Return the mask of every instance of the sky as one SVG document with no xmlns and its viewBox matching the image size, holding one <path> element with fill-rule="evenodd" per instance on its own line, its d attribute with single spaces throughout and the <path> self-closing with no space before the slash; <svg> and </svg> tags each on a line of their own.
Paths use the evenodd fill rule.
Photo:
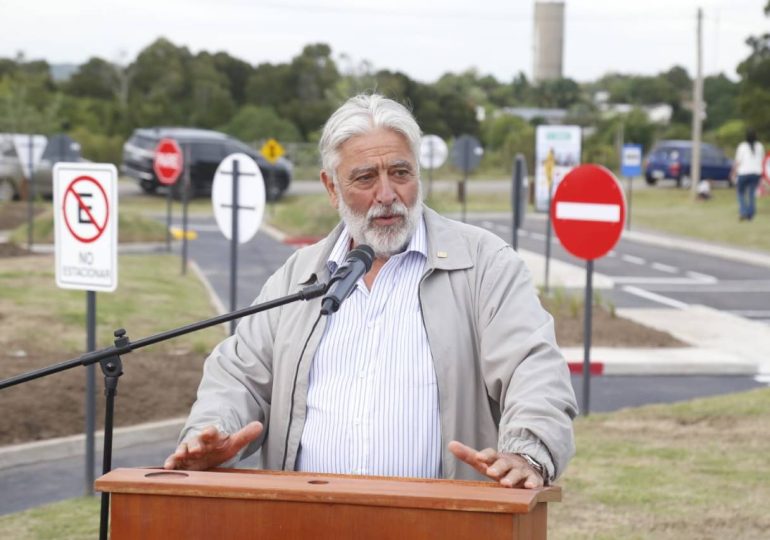
<svg viewBox="0 0 770 540">
<path fill-rule="evenodd" d="M 421 82 L 432 82 L 447 72 L 459 73 L 471 67 L 507 83 L 520 71 L 531 79 L 534 0 L 105 0 L 0 0 L 0 57 L 15 57 L 21 51 L 27 59 L 46 59 L 50 64 L 67 63 L 80 64 L 95 56 L 123 64 L 132 61 L 141 50 L 161 36 L 196 53 L 224 51 L 252 64 L 289 62 L 307 43 L 328 43 L 341 71 L 351 71 L 367 60 L 373 68 L 400 71 Z M 703 8 L 703 68 L 706 75 L 722 72 L 737 81 L 736 66 L 750 54 L 745 38 L 770 31 L 770 19 L 762 14 L 766 0 L 566 0 L 565 19 L 564 75 L 580 82 L 592 81 L 609 72 L 653 75 L 679 64 L 692 75 L 696 69 L 696 11 Z"/>
</svg>

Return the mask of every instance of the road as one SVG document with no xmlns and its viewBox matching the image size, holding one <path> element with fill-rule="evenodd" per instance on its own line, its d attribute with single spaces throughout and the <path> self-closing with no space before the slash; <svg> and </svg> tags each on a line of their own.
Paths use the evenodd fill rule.
<svg viewBox="0 0 770 540">
<path fill-rule="evenodd" d="M 669 307 L 678 309 L 688 305 L 698 304 L 770 324 L 770 268 L 732 260 L 728 261 L 719 256 L 657 246 L 624 237 L 607 256 L 594 262 L 595 272 L 608 276 L 615 284 L 612 290 L 602 292 L 617 308 L 632 307 Z M 546 220 L 540 216 L 530 216 L 525 220 L 524 228 L 519 231 L 519 247 L 544 255 L 546 243 Z M 512 241 L 512 219 L 499 217 L 468 220 L 492 231 L 508 241 Z M 555 259 L 578 265 L 585 264 L 564 250 L 554 236 L 551 241 L 551 254 Z"/>
</svg>

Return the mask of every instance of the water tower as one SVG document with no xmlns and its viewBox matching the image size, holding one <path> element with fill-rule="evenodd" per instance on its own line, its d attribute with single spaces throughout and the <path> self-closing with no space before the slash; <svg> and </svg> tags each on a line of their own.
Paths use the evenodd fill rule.
<svg viewBox="0 0 770 540">
<path fill-rule="evenodd" d="M 565 2 L 561 1 L 536 1 L 534 7 L 533 58 L 533 81 L 538 82 L 562 78 L 563 74 L 564 19 Z"/>
</svg>

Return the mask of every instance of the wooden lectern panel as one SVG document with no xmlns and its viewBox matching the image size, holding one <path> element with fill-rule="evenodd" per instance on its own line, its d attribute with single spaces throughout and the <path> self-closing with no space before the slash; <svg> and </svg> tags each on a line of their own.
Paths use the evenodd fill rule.
<svg viewBox="0 0 770 540">
<path fill-rule="evenodd" d="M 116 540 L 131 538 L 156 539 L 183 538 L 277 538 L 328 538 L 417 539 L 504 538 L 546 538 L 546 503 L 561 500 L 560 487 L 537 490 L 507 489 L 490 482 L 405 479 L 228 469 L 203 472 L 148 469 L 116 469 L 96 481 L 96 489 L 111 493 L 111 539 Z"/>
</svg>

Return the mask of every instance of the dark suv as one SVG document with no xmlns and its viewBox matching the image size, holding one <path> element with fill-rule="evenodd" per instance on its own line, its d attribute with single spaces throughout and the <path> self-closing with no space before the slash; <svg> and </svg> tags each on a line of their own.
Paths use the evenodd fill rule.
<svg viewBox="0 0 770 540">
<path fill-rule="evenodd" d="M 645 177 L 648 184 L 653 185 L 659 180 L 667 178 L 675 179 L 677 186 L 681 186 L 684 179 L 689 179 L 691 175 L 692 142 L 685 140 L 663 140 L 656 144 L 648 155 L 645 166 Z M 732 167 L 732 162 L 719 148 L 707 143 L 701 143 L 701 178 L 707 180 L 730 181 L 730 174 Z"/>
<path fill-rule="evenodd" d="M 279 159 L 274 164 L 269 162 L 253 148 L 230 136 L 216 131 L 192 128 L 170 127 L 137 128 L 123 146 L 123 161 L 121 172 L 136 179 L 143 190 L 148 193 L 154 193 L 161 185 L 152 169 L 155 150 L 160 140 L 164 138 L 174 139 L 189 157 L 190 163 L 185 163 L 185 168 L 190 167 L 190 197 L 210 194 L 214 175 L 219 164 L 228 155 L 238 152 L 249 155 L 256 161 L 263 175 L 267 201 L 279 200 L 289 186 L 291 179 L 291 163 L 284 159 Z M 184 184 L 182 177 L 171 187 L 174 198 L 181 198 Z"/>
</svg>

